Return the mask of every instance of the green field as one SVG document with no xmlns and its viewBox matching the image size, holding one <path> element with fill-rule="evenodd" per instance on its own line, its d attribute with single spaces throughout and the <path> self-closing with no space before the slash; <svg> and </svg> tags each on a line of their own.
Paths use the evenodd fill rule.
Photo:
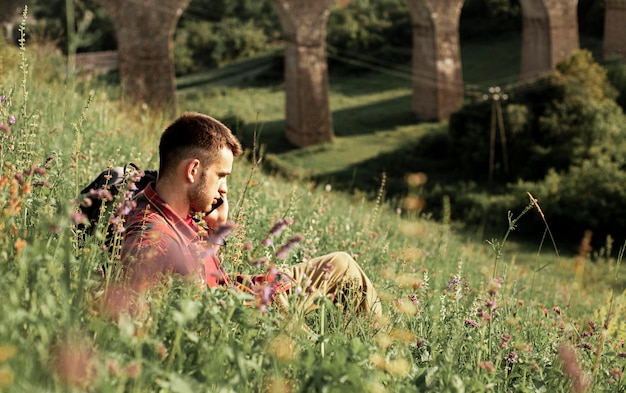
<svg viewBox="0 0 626 393">
<path fill-rule="evenodd" d="M 402 209 L 398 199 L 383 199 L 386 186 L 404 181 L 404 173 L 433 168 L 445 173 L 432 159 L 417 160 L 414 168 L 385 168 L 386 178 L 374 159 L 393 155 L 431 133 L 445 133 L 445 124 L 412 124 L 408 81 L 385 74 L 331 75 L 331 97 L 337 138 L 334 143 L 300 150 L 289 147 L 282 137 L 284 98 L 281 85 L 212 86 L 205 90 L 181 92 L 180 109 L 201 111 L 230 121 L 250 149 L 255 127 L 268 165 L 294 172 L 290 181 L 253 166 L 250 159 L 237 162 L 230 189 L 237 228 L 222 255 L 227 271 L 261 272 L 248 262 L 263 254 L 280 266 L 339 249 L 353 255 L 368 273 L 381 294 L 386 317 L 380 326 L 371 326 L 368 317 L 337 309 L 329 299 L 320 299 L 320 309 L 304 317 L 295 308 L 263 313 L 245 304 L 253 299 L 231 289 L 203 290 L 175 278 L 128 301 L 113 272 L 119 261 L 104 248 L 102 235 L 79 243 L 75 227 L 77 191 L 108 165 L 133 161 L 146 168 L 156 165 L 156 138 L 168 120 L 148 109 L 134 109 L 115 99 L 115 87 L 63 77 L 63 61 L 51 52 L 22 48 L 21 52 L 2 46 L 0 157 L 0 392 L 262 392 L 466 392 L 625 392 L 626 274 L 621 266 L 623 246 L 615 243 L 591 252 L 557 248 L 539 232 L 534 242 L 517 242 L 513 226 L 523 226 L 525 218 L 539 215 L 537 206 L 529 201 L 527 212 L 513 211 L 510 230 L 493 239 L 476 239 L 460 232 L 444 199 L 438 220 Z M 295 221 L 275 244 L 301 233 L 305 239 L 286 262 L 273 257 L 275 250 L 259 244 L 274 223 L 285 216 Z M 346 194 L 313 181 L 306 175 L 337 174 L 370 177 L 373 186 Z M 476 60 L 466 74 L 475 84 L 483 80 L 469 76 L 481 69 Z M 243 252 L 246 240 L 256 245 L 249 253 Z M 492 73 L 490 79 L 508 77 Z"/>
</svg>

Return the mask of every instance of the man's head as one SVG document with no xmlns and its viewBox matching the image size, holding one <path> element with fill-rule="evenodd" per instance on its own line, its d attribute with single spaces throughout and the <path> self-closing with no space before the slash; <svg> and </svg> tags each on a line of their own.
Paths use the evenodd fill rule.
<svg viewBox="0 0 626 393">
<path fill-rule="evenodd" d="M 166 176 L 175 170 L 181 162 L 190 158 L 197 158 L 205 165 L 210 165 L 217 157 L 219 151 L 223 148 L 227 148 L 232 152 L 234 157 L 239 156 L 242 152 L 241 144 L 236 137 L 232 134 L 231 130 L 219 121 L 207 115 L 193 112 L 186 112 L 167 127 L 161 137 L 159 147 L 160 164 L 159 169 L 160 176 Z"/>
<path fill-rule="evenodd" d="M 159 146 L 160 159 L 159 178 L 157 185 L 157 192 L 167 192 L 169 196 L 167 202 L 180 207 L 180 214 L 187 214 L 187 210 L 199 212 L 208 212 L 218 199 L 225 199 L 228 190 L 227 179 L 232 170 L 233 158 L 242 153 L 242 148 L 238 140 L 227 127 L 217 120 L 209 116 L 197 113 L 185 113 L 168 127 L 162 135 Z"/>
</svg>

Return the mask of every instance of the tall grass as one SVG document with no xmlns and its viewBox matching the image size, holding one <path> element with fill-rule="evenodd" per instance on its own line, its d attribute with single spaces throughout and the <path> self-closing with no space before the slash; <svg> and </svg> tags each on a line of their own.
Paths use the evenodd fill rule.
<svg viewBox="0 0 626 393">
<path fill-rule="evenodd" d="M 381 294 L 386 317 L 381 326 L 371 325 L 367 318 L 335 307 L 329 299 L 320 299 L 323 308 L 303 317 L 295 307 L 281 311 L 269 307 L 264 313 L 248 305 L 250 296 L 230 289 L 204 290 L 175 278 L 135 298 L 111 282 L 97 270 L 110 258 L 98 234 L 81 243 L 76 242 L 76 192 L 107 166 L 133 161 L 143 167 L 155 166 L 155 141 L 167 118 L 110 99 L 105 87 L 66 77 L 55 54 L 24 46 L 17 51 L 3 46 L 3 59 L 17 58 L 16 68 L 3 70 L 0 111 L 2 142 L 0 180 L 0 392 L 46 391 L 146 392 L 233 391 L 239 392 L 356 391 L 521 391 L 624 391 L 626 301 L 621 259 L 584 264 L 584 280 L 577 282 L 574 258 L 498 249 L 496 267 L 492 250 L 485 243 L 464 243 L 447 213 L 442 223 L 430 221 L 416 212 L 399 210 L 385 201 L 382 184 L 375 204 L 358 195 L 346 195 L 302 181 L 289 183 L 253 170 L 246 160 L 237 162 L 230 189 L 234 197 L 246 195 L 232 211 L 239 228 L 222 254 L 228 271 L 259 272 L 249 259 L 264 255 L 280 266 L 273 249 L 259 246 L 274 222 L 287 217 L 294 221 L 274 242 L 278 244 L 299 233 L 305 239 L 284 263 L 289 264 L 335 250 L 347 251 L 363 266 Z M 257 246 L 247 255 L 239 245 L 248 241 Z M 499 242 L 512 246 L 513 230 Z M 526 214 L 538 214 L 533 207 Z"/>
</svg>

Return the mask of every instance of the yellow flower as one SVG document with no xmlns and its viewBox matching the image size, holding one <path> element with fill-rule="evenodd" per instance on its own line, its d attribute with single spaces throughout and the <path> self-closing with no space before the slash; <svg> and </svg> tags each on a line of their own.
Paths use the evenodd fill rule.
<svg viewBox="0 0 626 393">
<path fill-rule="evenodd" d="M 27 245 L 27 242 L 24 240 L 20 238 L 19 238 L 15 241 L 14 245 L 15 251 L 16 249 L 16 254 L 19 255 L 19 254 L 23 248 Z"/>
<path fill-rule="evenodd" d="M 0 370 L 0 387 L 5 386 L 6 386 L 12 383 L 13 379 L 13 375 L 11 371 L 9 370 Z"/>
<path fill-rule="evenodd" d="M 16 352 L 16 348 L 13 346 L 0 346 L 0 364 L 1 364 L 5 361 L 13 356 Z"/>
</svg>

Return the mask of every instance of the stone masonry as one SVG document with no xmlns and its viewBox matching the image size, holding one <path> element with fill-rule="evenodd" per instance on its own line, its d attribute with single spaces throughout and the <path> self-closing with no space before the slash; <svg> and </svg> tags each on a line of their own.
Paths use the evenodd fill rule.
<svg viewBox="0 0 626 393">
<path fill-rule="evenodd" d="M 626 0 L 606 0 L 605 23 L 603 47 L 603 55 L 605 59 L 615 55 L 619 56 L 624 60 L 626 60 Z"/>
<path fill-rule="evenodd" d="M 117 39 L 120 77 L 124 96 L 134 103 L 145 103 L 153 107 L 172 110 L 173 114 L 176 110 L 176 95 L 173 53 L 173 35 L 178 19 L 188 4 L 190 0 L 146 0 L 141 2 L 122 0 L 100 0 L 100 4 L 106 9 L 114 23 Z"/>
<path fill-rule="evenodd" d="M 279 17 L 282 25 L 285 44 L 285 70 L 286 138 L 296 146 L 306 146 L 331 141 L 334 137 L 333 124 L 328 92 L 329 88 L 328 69 L 326 55 L 326 27 L 331 5 L 335 0 L 270 0 Z"/>
<path fill-rule="evenodd" d="M 413 65 L 412 78 L 413 90 L 412 109 L 418 120 L 433 121 L 447 119 L 449 115 L 458 109 L 463 100 L 463 86 L 460 51 L 459 24 L 463 0 L 408 0 L 409 8 L 413 25 Z"/>
<path fill-rule="evenodd" d="M 579 48 L 579 40 L 577 14 L 578 0 L 520 0 L 523 13 L 523 27 L 521 75 L 522 79 L 530 79 L 550 71 L 557 64 L 569 56 L 575 50 Z"/>
</svg>

